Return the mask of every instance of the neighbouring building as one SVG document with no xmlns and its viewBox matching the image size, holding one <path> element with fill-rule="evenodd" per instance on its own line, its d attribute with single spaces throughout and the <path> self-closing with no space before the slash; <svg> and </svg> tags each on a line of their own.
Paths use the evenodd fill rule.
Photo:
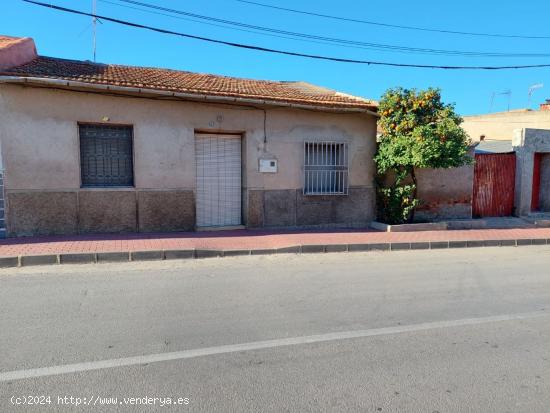
<svg viewBox="0 0 550 413">
<path fill-rule="evenodd" d="M 474 142 L 478 142 L 482 140 L 492 141 L 497 140 L 512 141 L 514 134 L 514 130 L 523 128 L 540 129 L 550 129 L 550 99 L 540 105 L 538 110 L 524 109 L 520 109 L 503 112 L 491 113 L 478 115 L 464 116 L 464 121 L 462 126 Z"/>
<path fill-rule="evenodd" d="M 513 215 L 530 218 L 538 218 L 547 216 L 550 212 L 550 129 L 536 129 L 519 126 L 513 132 L 513 140 L 483 140 L 476 146 L 473 199 L 473 215 L 476 217 Z"/>
<path fill-rule="evenodd" d="M 514 201 L 517 215 L 524 216 L 550 213 L 550 130 L 546 129 L 535 129 L 526 128 L 522 129 L 517 129 L 514 133 L 514 137 L 512 142 L 516 160 L 515 197 Z"/>
<path fill-rule="evenodd" d="M 374 156 L 376 148 L 376 102 L 305 83 L 249 80 L 163 69 L 113 65 L 38 56 L 32 38 L 0 37 L 0 137 L 4 176 L 0 178 L 6 209 L 0 211 L 9 236 L 111 232 L 147 232 L 186 231 L 200 228 L 269 227 L 366 226 L 375 217 Z"/>
<path fill-rule="evenodd" d="M 478 142 L 476 153 L 479 161 L 476 167 L 476 178 L 474 182 L 474 216 L 492 215 L 499 211 L 503 215 L 532 216 L 550 213 L 550 99 L 547 99 L 537 110 L 523 109 L 464 117 L 463 127 L 474 142 Z"/>
</svg>

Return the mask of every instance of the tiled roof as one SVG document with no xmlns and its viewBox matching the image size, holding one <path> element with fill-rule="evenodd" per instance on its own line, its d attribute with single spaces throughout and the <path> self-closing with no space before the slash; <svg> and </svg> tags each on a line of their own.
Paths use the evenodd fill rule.
<svg viewBox="0 0 550 413">
<path fill-rule="evenodd" d="M 190 94 L 255 99 L 272 102 L 339 108 L 349 108 L 372 109 L 378 104 L 374 101 L 349 95 L 303 82 L 292 82 L 253 80 L 156 68 L 101 64 L 85 61 L 78 61 L 40 56 L 28 63 L 14 68 L 0 74 L 57 79 L 87 83 L 176 92 Z"/>
</svg>

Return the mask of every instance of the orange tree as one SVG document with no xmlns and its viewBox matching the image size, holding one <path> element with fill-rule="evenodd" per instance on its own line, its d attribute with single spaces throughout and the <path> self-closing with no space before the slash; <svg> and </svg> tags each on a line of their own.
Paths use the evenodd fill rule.
<svg viewBox="0 0 550 413">
<path fill-rule="evenodd" d="M 396 88 L 385 92 L 379 104 L 379 125 L 382 131 L 375 160 L 379 176 L 378 191 L 379 219 L 391 224 L 396 224 L 413 221 L 414 211 L 420 200 L 417 199 L 417 187 L 416 168 L 450 168 L 462 166 L 473 161 L 468 154 L 470 141 L 464 130 L 460 126 L 462 118 L 456 114 L 452 104 L 444 104 L 441 100 L 440 90 L 431 88 L 423 90 Z"/>
</svg>

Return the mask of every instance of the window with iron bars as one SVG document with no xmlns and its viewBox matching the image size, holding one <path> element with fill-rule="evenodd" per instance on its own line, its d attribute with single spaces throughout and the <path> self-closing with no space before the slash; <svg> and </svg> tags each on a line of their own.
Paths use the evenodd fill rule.
<svg viewBox="0 0 550 413">
<path fill-rule="evenodd" d="M 132 147 L 133 131 L 132 126 L 86 124 L 79 124 L 80 150 L 81 174 L 81 181 L 82 187 L 130 187 L 134 185 L 133 164 L 133 151 Z"/>
<path fill-rule="evenodd" d="M 348 153 L 346 143 L 330 142 L 305 142 L 304 151 L 304 195 L 348 195 Z"/>
</svg>

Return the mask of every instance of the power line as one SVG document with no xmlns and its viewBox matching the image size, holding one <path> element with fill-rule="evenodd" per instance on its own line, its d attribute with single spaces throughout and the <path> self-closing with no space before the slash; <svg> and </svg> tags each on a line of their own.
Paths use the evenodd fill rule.
<svg viewBox="0 0 550 413">
<path fill-rule="evenodd" d="M 139 11 L 145 12 L 151 14 L 159 15 L 185 21 L 189 21 L 205 25 L 243 32 L 265 36 L 290 40 L 298 41 L 315 44 L 329 45 L 333 46 L 358 49 L 367 50 L 379 50 L 374 48 L 340 44 L 339 46 L 332 43 L 324 41 L 319 41 L 296 38 L 287 36 L 247 29 L 235 27 L 231 27 L 221 24 L 203 21 L 192 18 L 188 18 L 158 11 L 150 10 L 125 4 L 121 4 L 108 0 L 99 0 L 100 2 Z"/>
<path fill-rule="evenodd" d="M 459 35 L 507 38 L 530 39 L 550 39 L 550 36 L 524 35 L 517 35 L 513 34 L 509 35 L 505 34 L 477 32 L 458 31 L 430 28 L 414 26 L 401 25 L 378 22 L 337 16 L 288 8 L 246 0 L 235 0 L 235 1 L 242 3 L 294 13 L 330 19 L 370 25 L 407 30 L 411 30 Z"/>
<path fill-rule="evenodd" d="M 261 31 L 273 34 L 277 34 L 311 40 L 326 42 L 355 47 L 394 52 L 413 53 L 475 57 L 549 57 L 550 53 L 510 53 L 448 50 L 402 46 L 364 42 L 360 41 L 322 36 L 290 31 L 255 25 L 207 16 L 202 15 L 180 10 L 173 9 L 157 5 L 134 0 L 117 0 L 121 3 L 131 4 L 149 9 L 190 17 L 210 22 L 214 22 L 237 27 Z M 115 5 L 112 1 L 102 0 Z"/>
<path fill-rule="evenodd" d="M 344 63 L 387 66 L 396 67 L 423 68 L 457 70 L 494 70 L 515 69 L 538 68 L 550 67 L 550 64 L 513 65 L 505 66 L 457 66 L 435 65 L 412 64 L 361 60 L 352 59 L 310 54 L 294 52 L 226 41 L 222 40 L 204 37 L 140 24 L 100 15 L 96 15 L 76 10 L 50 4 L 43 3 L 31 0 L 23 0 L 24 2 L 56 10 L 79 15 L 87 16 L 123 25 L 181 37 L 204 41 L 216 44 L 220 44 L 245 49 L 283 55 L 308 58 L 312 59 Z"/>
</svg>

